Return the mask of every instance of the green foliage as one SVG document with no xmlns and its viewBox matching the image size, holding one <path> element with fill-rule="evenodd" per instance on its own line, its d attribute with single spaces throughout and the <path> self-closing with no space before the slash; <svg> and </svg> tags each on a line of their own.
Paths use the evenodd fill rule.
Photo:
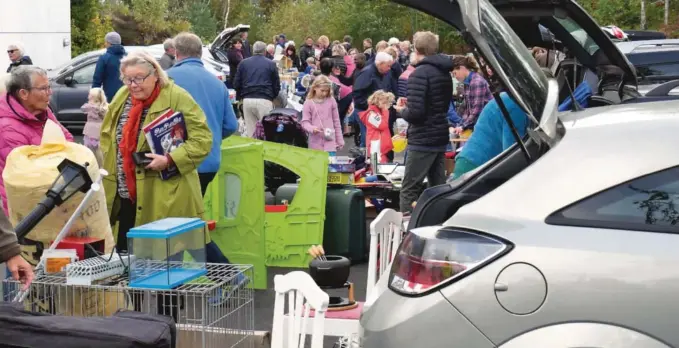
<svg viewBox="0 0 679 348">
<path fill-rule="evenodd" d="M 218 31 L 217 26 L 218 24 L 212 13 L 211 9 L 208 4 L 199 2 L 194 2 L 189 4 L 187 11 L 187 18 L 191 26 L 191 31 L 197 35 L 205 42 L 211 42 Z"/>
<path fill-rule="evenodd" d="M 71 0 L 71 29 L 72 55 L 76 56 L 82 53 L 95 49 L 101 48 L 103 44 L 105 33 L 111 30 L 111 23 L 109 18 L 102 16 L 102 7 L 100 2 L 96 0 Z"/>
<path fill-rule="evenodd" d="M 360 47 L 363 38 L 371 38 L 375 44 L 380 40 L 388 40 L 391 36 L 403 39 L 411 39 L 414 33 L 421 30 L 430 30 L 440 34 L 442 49 L 449 52 L 460 50 L 462 39 L 454 29 L 434 18 L 421 13 L 392 3 L 386 0 L 363 1 L 359 0 L 336 0 L 314 1 L 281 0 L 267 1 L 259 11 L 253 11 L 252 6 L 239 1 L 230 21 L 234 24 L 238 23 L 249 24 L 253 27 L 250 35 L 251 41 L 260 40 L 269 43 L 276 34 L 285 33 L 288 38 L 300 44 L 308 35 L 317 38 L 322 35 L 327 35 L 331 40 L 342 40 L 345 34 L 354 37 L 353 45 Z"/>
<path fill-rule="evenodd" d="M 386 0 L 155 0 L 71 0 L 73 55 L 102 47 L 104 34 L 113 28 L 120 33 L 125 45 L 142 45 L 157 44 L 181 31 L 191 30 L 209 43 L 223 27 L 231 27 L 241 23 L 251 25 L 250 42 L 260 40 L 269 43 L 274 35 L 284 33 L 291 39 L 300 44 L 308 35 L 316 38 L 326 34 L 331 40 L 340 40 L 346 35 L 352 35 L 354 47 L 359 46 L 364 38 L 372 38 L 374 43 L 394 37 L 402 39 L 411 39 L 414 33 L 421 30 L 429 30 L 439 34 L 443 51 L 453 53 L 463 51 L 463 41 L 455 29 L 432 17 L 392 3 Z M 578 0 L 581 4 L 600 25 L 616 25 L 624 29 L 639 29 L 641 18 L 641 0 Z M 645 0 L 647 28 L 651 30 L 664 30 L 671 36 L 679 36 L 679 0 L 670 0 L 669 26 L 663 24 L 664 0 Z M 228 23 L 224 23 L 227 6 L 229 10 Z"/>
</svg>

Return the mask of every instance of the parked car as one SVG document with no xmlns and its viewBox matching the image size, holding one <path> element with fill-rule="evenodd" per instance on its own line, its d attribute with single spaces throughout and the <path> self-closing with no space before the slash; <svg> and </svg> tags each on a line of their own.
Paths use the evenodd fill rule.
<svg viewBox="0 0 679 348">
<path fill-rule="evenodd" d="M 249 25 L 239 24 L 234 27 L 228 28 L 224 30 L 215 38 L 211 44 L 206 47 L 206 49 L 210 54 L 212 60 L 217 64 L 222 64 L 226 65 L 226 69 L 229 70 L 227 51 L 232 45 L 232 40 L 241 34 L 241 33 L 249 31 L 250 27 Z M 230 73 L 235 73 L 235 71 Z"/>
<path fill-rule="evenodd" d="M 506 90 L 528 114 L 531 129 L 523 140 L 482 166 L 445 185 L 428 189 L 419 199 L 410 221 L 409 230 L 396 254 L 389 275 L 382 277 L 367 299 L 360 319 L 364 348 L 399 347 L 531 348 L 614 347 L 679 347 L 679 334 L 674 323 L 679 309 L 675 294 L 679 291 L 679 274 L 673 266 L 679 258 L 679 159 L 674 152 L 679 126 L 679 101 L 656 103 L 643 96 L 627 99 L 634 101 L 570 112 L 557 112 L 560 84 L 554 79 L 548 79 L 526 49 L 531 21 L 547 26 L 587 68 L 614 71 L 623 85 L 637 82 L 632 67 L 588 14 L 572 0 L 543 1 L 539 0 L 464 0 L 394 0 L 437 17 L 459 29 L 489 65 Z M 509 24 L 523 22 L 523 32 L 517 34 Z M 595 55 L 602 66 L 586 59 Z"/>
<path fill-rule="evenodd" d="M 679 80 L 679 39 L 667 39 L 663 40 L 634 41 L 621 43 L 617 43 L 618 48 L 624 53 L 636 69 L 638 77 L 639 92 L 645 95 L 657 87 L 666 83 Z M 670 95 L 679 95 L 679 90 L 673 89 L 679 85 L 679 81 L 671 89 Z"/>
<path fill-rule="evenodd" d="M 48 71 L 52 92 L 50 100 L 50 106 L 58 119 L 65 127 L 75 130 L 83 129 L 87 117 L 80 108 L 87 100 L 92 83 L 97 60 L 105 51 L 104 49 L 81 54 L 70 61 L 54 69 Z M 163 53 L 162 45 L 154 46 L 125 46 L 127 53 L 137 50 L 146 50 L 159 60 Z M 222 70 L 211 63 L 206 62 L 205 67 L 222 81 L 226 81 L 226 76 Z"/>
</svg>

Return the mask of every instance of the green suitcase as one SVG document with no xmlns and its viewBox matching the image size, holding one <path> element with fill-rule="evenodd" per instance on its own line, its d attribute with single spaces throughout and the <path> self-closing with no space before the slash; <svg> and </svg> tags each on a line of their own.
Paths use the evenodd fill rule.
<svg viewBox="0 0 679 348">
<path fill-rule="evenodd" d="M 324 228 L 323 246 L 327 255 L 341 255 L 350 258 L 353 264 L 366 261 L 367 247 L 367 237 L 365 207 L 365 198 L 362 191 L 351 186 L 332 186 L 327 189 L 326 207 Z M 275 196 L 276 204 L 281 204 L 285 199 L 290 205 L 297 189 L 297 184 L 285 184 L 278 189 Z"/>
</svg>

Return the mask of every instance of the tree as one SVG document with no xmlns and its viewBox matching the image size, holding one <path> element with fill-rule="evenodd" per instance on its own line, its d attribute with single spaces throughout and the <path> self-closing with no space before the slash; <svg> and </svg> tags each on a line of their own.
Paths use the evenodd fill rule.
<svg viewBox="0 0 679 348">
<path fill-rule="evenodd" d="M 72 55 L 75 56 L 88 51 L 103 47 L 105 33 L 111 30 L 111 22 L 101 15 L 103 8 L 100 2 L 96 0 L 71 0 L 71 29 Z"/>
</svg>

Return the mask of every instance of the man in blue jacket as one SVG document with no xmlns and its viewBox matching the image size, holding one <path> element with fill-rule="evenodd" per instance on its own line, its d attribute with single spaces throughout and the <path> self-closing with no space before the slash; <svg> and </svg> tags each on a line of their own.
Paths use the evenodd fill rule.
<svg viewBox="0 0 679 348">
<path fill-rule="evenodd" d="M 233 86 L 237 93 L 238 98 L 243 101 L 243 116 L 247 133 L 249 137 L 253 136 L 257 122 L 258 122 L 273 109 L 273 100 L 279 95 L 281 87 L 280 79 L 278 69 L 275 63 L 265 57 L 267 45 L 260 41 L 256 41 L 253 46 L 253 56 L 242 61 L 238 67 L 234 81 Z"/>
<path fill-rule="evenodd" d="M 121 60 L 126 54 L 125 50 L 121 43 L 121 36 L 116 32 L 108 32 L 105 37 L 105 42 L 106 52 L 98 59 L 93 77 L 92 88 L 102 87 L 109 103 L 116 93 L 123 85 L 120 75 L 120 64 Z"/>
<path fill-rule="evenodd" d="M 198 168 L 199 178 L 203 197 L 209 184 L 214 178 L 220 166 L 222 140 L 235 132 L 237 128 L 237 122 L 233 108 L 229 98 L 229 94 L 225 84 L 205 69 L 202 59 L 202 40 L 193 33 L 180 33 L 174 39 L 176 62 L 174 66 L 167 71 L 168 75 L 176 84 L 184 89 L 190 94 L 205 113 L 208 125 L 213 135 L 212 149 L 207 157 Z M 208 263 L 230 263 L 213 240 L 206 245 L 206 257 Z"/>
<path fill-rule="evenodd" d="M 223 139 L 229 136 L 237 130 L 237 122 L 233 108 L 229 98 L 228 90 L 223 82 L 206 70 L 201 59 L 202 53 L 202 40 L 193 33 L 180 33 L 174 39 L 177 63 L 167 71 L 169 76 L 179 86 L 186 90 L 190 94 L 205 113 L 208 125 L 213 135 L 212 149 L 208 156 L 198 168 L 202 191 L 204 195 L 209 184 L 214 178 L 220 167 L 221 152 L 220 148 Z"/>
</svg>

